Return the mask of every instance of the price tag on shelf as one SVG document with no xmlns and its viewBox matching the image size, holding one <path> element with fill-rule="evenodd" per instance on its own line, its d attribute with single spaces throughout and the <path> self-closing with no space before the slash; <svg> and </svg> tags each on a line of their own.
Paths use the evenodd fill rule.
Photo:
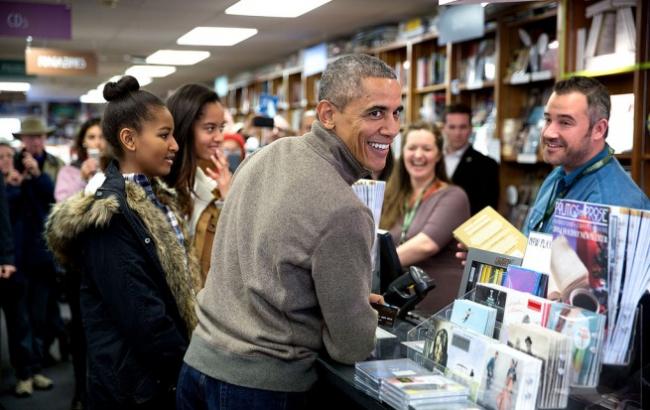
<svg viewBox="0 0 650 410">
<path fill-rule="evenodd" d="M 520 163 L 533 164 L 537 162 L 537 154 L 533 153 L 522 153 L 517 155 L 517 162 Z"/>
<path fill-rule="evenodd" d="M 549 70 L 545 70 L 543 71 L 533 72 L 531 75 L 531 81 L 540 81 L 547 80 L 552 78 L 552 72 Z"/>
</svg>

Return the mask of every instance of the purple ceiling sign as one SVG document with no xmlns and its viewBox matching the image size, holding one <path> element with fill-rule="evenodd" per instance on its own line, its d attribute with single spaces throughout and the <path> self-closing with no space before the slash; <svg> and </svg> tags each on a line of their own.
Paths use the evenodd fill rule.
<svg viewBox="0 0 650 410">
<path fill-rule="evenodd" d="M 71 11 L 69 6 L 65 5 L 52 4 L 24 3 L 0 1 L 0 36 L 5 36 L 24 37 L 31 36 L 35 38 L 58 39 L 71 39 Z"/>
</svg>

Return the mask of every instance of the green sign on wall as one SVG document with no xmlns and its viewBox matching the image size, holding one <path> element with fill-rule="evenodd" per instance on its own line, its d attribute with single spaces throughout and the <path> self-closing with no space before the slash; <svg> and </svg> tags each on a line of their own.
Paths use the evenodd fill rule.
<svg viewBox="0 0 650 410">
<path fill-rule="evenodd" d="M 33 77 L 26 75 L 25 66 L 25 60 L 16 60 L 0 59 L 0 77 L 18 77 L 22 78 Z"/>
</svg>

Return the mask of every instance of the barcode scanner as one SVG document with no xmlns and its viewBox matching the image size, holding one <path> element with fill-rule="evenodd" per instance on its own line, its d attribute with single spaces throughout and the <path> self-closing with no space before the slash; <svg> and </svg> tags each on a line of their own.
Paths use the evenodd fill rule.
<svg viewBox="0 0 650 410">
<path fill-rule="evenodd" d="M 411 266 L 406 272 L 390 283 L 387 290 L 383 295 L 384 299 L 387 304 L 393 305 L 399 308 L 397 317 L 403 319 L 409 311 L 411 311 L 418 303 L 422 301 L 429 292 L 435 288 L 435 281 L 431 278 L 420 268 L 416 266 Z"/>
</svg>

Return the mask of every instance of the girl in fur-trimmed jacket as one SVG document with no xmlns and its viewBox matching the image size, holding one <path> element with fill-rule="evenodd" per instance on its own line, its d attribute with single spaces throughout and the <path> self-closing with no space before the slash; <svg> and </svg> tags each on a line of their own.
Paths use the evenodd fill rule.
<svg viewBox="0 0 650 410">
<path fill-rule="evenodd" d="M 190 334 L 196 323 L 193 305 L 198 278 L 189 267 L 194 265 L 188 258 L 185 238 L 175 212 L 175 194 L 157 179 L 170 171 L 178 146 L 173 136 L 173 118 L 162 101 L 148 92 L 140 90 L 136 78 L 126 76 L 116 83 L 108 83 L 104 89 L 104 98 L 109 102 L 104 114 L 103 133 L 116 159 L 106 168 L 104 184 L 92 195 L 79 194 L 56 206 L 49 218 L 46 229 L 48 243 L 61 263 L 79 269 L 83 274 L 81 285 L 81 308 L 88 349 L 88 409 L 174 409 L 174 388 Z"/>
</svg>

